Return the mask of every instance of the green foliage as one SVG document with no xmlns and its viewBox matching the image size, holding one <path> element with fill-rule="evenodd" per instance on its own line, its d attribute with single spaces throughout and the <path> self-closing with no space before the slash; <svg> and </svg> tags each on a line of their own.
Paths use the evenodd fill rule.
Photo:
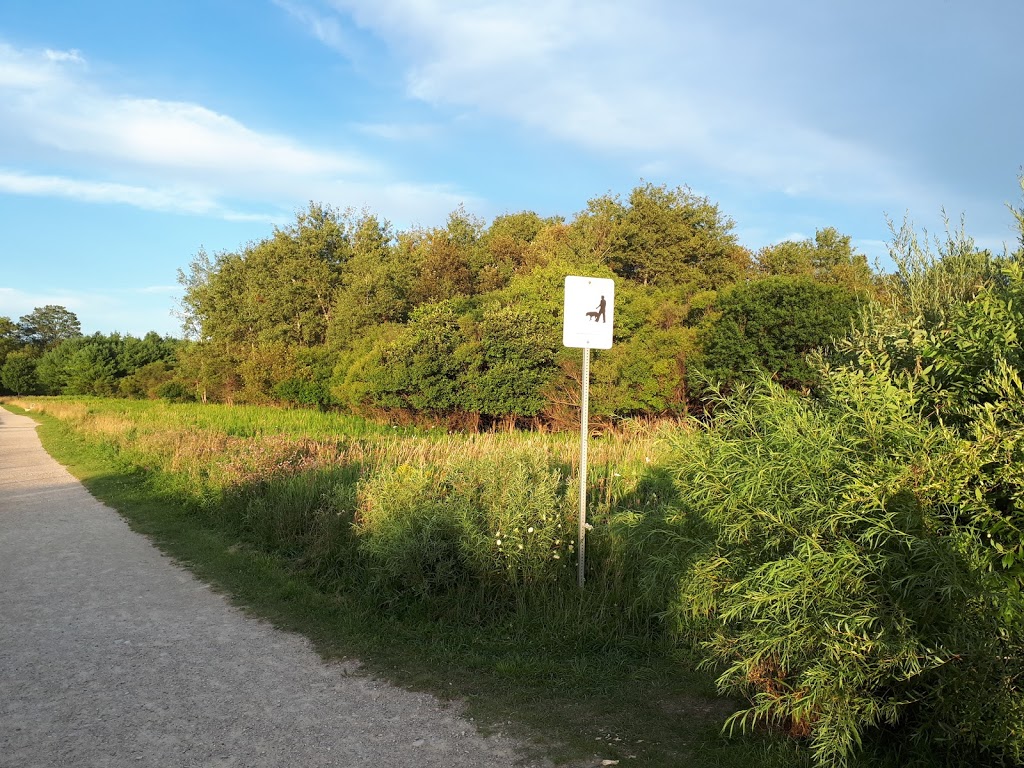
<svg viewBox="0 0 1024 768">
<path fill-rule="evenodd" d="M 696 330 L 684 327 L 678 327 L 667 330 L 649 328 L 595 356 L 591 366 L 593 409 L 595 415 L 622 417 L 649 415 L 678 415 L 687 411 L 688 403 L 686 380 L 688 360 L 697 353 Z"/>
<path fill-rule="evenodd" d="M 723 689 L 746 694 L 751 705 L 734 719 L 743 726 L 769 722 L 810 741 L 819 764 L 845 764 L 863 749 L 877 757 L 899 751 L 902 763 L 1020 764 L 1024 757 L 1024 616 L 1022 547 L 1024 470 L 1020 339 L 1024 321 L 1017 308 L 1024 297 L 1024 272 L 1016 258 L 992 259 L 959 230 L 938 243 L 937 256 L 906 225 L 893 238 L 897 273 L 887 282 L 885 300 L 869 305 L 859 328 L 816 364 L 823 369 L 819 400 L 799 399 L 766 382 L 726 399 L 698 441 L 680 441 L 676 470 L 689 509 L 715 531 L 713 544 L 685 571 L 675 614 L 680 632 L 704 635 Z"/>
<path fill-rule="evenodd" d="M 39 358 L 37 372 L 41 387 L 46 393 L 53 394 L 147 397 L 154 397 L 155 387 L 172 376 L 179 341 L 150 333 L 142 339 L 114 334 L 108 336 L 99 333 L 89 336 L 79 336 L 63 341 L 46 352 Z"/>
<path fill-rule="evenodd" d="M 483 293 L 503 289 L 515 275 L 526 271 L 537 250 L 532 247 L 539 236 L 562 224 L 562 219 L 558 217 L 544 219 L 531 211 L 497 216 L 480 240 L 486 262 L 479 270 L 477 280 L 477 289 Z"/>
<path fill-rule="evenodd" d="M 176 380 L 170 380 L 159 384 L 153 392 L 154 396 L 174 403 L 190 402 L 195 400 L 195 395 L 187 385 L 180 381 Z"/>
<path fill-rule="evenodd" d="M 463 339 L 459 321 L 459 305 L 450 300 L 441 303 L 423 306 L 414 312 L 402 334 L 393 342 L 378 352 L 369 377 L 369 395 L 376 405 L 387 408 L 407 409 L 445 414 L 454 412 L 460 405 L 460 389 L 458 382 L 461 372 L 461 366 L 455 354 Z"/>
<path fill-rule="evenodd" d="M 60 305 L 47 305 L 40 308 L 36 308 L 30 313 L 20 318 L 18 324 L 18 332 L 22 343 L 31 347 L 40 352 L 51 349 L 62 342 L 81 335 L 81 325 L 75 313 Z"/>
<path fill-rule="evenodd" d="M 36 394 L 40 386 L 37 371 L 37 360 L 31 353 L 23 351 L 13 351 L 8 353 L 0 371 L 0 381 L 7 390 L 17 395 L 30 394 Z"/>
<path fill-rule="evenodd" d="M 374 572 L 390 589 L 420 597 L 482 595 L 485 603 L 518 596 L 564 577 L 572 549 L 572 504 L 561 471 L 535 455 L 525 452 L 457 462 L 453 466 L 420 468 L 403 465 L 394 470 L 372 476 L 360 485 L 357 530 L 360 549 L 370 560 Z"/>
<path fill-rule="evenodd" d="M 717 206 L 682 187 L 673 190 L 648 183 L 633 190 L 625 205 L 618 198 L 606 197 L 593 200 L 574 225 L 590 232 L 594 249 L 605 253 L 605 258 L 619 276 L 645 284 L 651 283 L 680 286 L 688 293 L 720 287 L 737 281 L 749 269 L 749 254 L 739 246 L 732 232 L 735 223 L 720 214 Z"/>
<path fill-rule="evenodd" d="M 874 278 L 866 257 L 853 249 L 850 236 L 841 234 L 833 227 L 818 229 L 813 240 L 787 241 L 763 249 L 757 253 L 757 268 L 763 273 L 770 276 L 799 276 L 808 277 L 826 284 L 841 285 L 858 294 L 871 293 L 874 288 Z"/>
<path fill-rule="evenodd" d="M 397 420 L 442 420 L 467 427 L 540 419 L 557 426 L 566 423 L 579 379 L 578 363 L 558 345 L 564 277 L 571 274 L 617 277 L 616 350 L 595 359 L 596 416 L 613 418 L 636 414 L 678 414 L 694 399 L 685 382 L 702 346 L 693 329 L 696 322 L 712 320 L 707 299 L 753 273 L 750 252 L 737 243 L 733 223 L 712 203 L 687 189 L 641 184 L 624 201 L 610 195 L 594 199 L 571 222 L 526 211 L 498 216 L 489 226 L 459 206 L 443 226 L 394 232 L 388 222 L 368 213 L 339 212 L 313 203 L 292 225 L 236 252 L 210 256 L 201 250 L 179 279 L 185 289 L 181 314 L 187 333 L 199 342 L 181 350 L 179 374 L 203 400 L 261 403 L 282 401 L 306 406 L 344 408 Z M 810 260 L 829 281 L 850 268 L 862 279 L 862 258 L 853 254 L 848 238 L 822 229 Z M 321 359 L 314 372 L 303 360 L 308 353 Z M 803 349 L 800 338 L 789 346 Z"/>
<path fill-rule="evenodd" d="M 118 381 L 118 392 L 120 396 L 132 398 L 151 399 L 162 397 L 159 390 L 172 382 L 187 389 L 187 385 L 179 381 L 175 381 L 176 372 L 173 364 L 160 360 L 142 365 Z"/>
<path fill-rule="evenodd" d="M 769 277 L 755 282 L 738 285 L 718 296 L 715 315 L 702 329 L 700 339 L 703 350 L 697 378 L 730 386 L 755 379 L 764 371 L 786 386 L 805 389 L 816 382 L 817 374 L 807 356 L 813 350 L 826 346 L 849 332 L 858 309 L 858 298 L 842 286 L 824 285 L 805 277 Z"/>
<path fill-rule="evenodd" d="M 325 408 L 333 402 L 329 386 L 325 381 L 309 381 L 299 378 L 292 378 L 276 383 L 273 388 L 274 395 L 284 401 L 307 407 Z"/>
<path fill-rule="evenodd" d="M 269 399 L 274 384 L 290 377 L 292 351 L 325 344 L 343 268 L 351 256 L 350 225 L 332 208 L 310 203 L 308 211 L 299 214 L 294 225 L 275 231 L 272 237 L 249 245 L 239 253 L 220 253 L 213 260 L 203 251 L 198 252 L 187 272 L 179 271 L 178 279 L 186 291 L 182 300 L 182 319 L 187 332 L 206 344 L 190 349 L 191 367 L 199 387 L 220 399 L 232 400 L 237 396 L 255 401 Z"/>
<path fill-rule="evenodd" d="M 21 346 L 18 327 L 10 318 L 6 317 L 0 316 L 0 367 L 1 369 L 6 360 L 8 354 L 16 350 Z"/>
<path fill-rule="evenodd" d="M 476 272 L 482 262 L 479 242 L 484 223 L 468 214 L 461 207 L 450 215 L 446 228 L 430 230 L 421 234 L 410 254 L 417 267 L 416 276 L 410 288 L 410 294 L 414 304 L 430 304 L 472 296 L 475 292 Z"/>
<path fill-rule="evenodd" d="M 473 413 L 495 418 L 537 415 L 546 403 L 542 391 L 557 370 L 554 358 L 558 347 L 558 332 L 546 318 L 525 308 L 497 304 L 480 310 L 468 302 L 449 301 L 419 307 L 406 326 L 355 364 L 365 369 L 354 372 L 350 367 L 345 371 L 347 395 L 381 408 L 401 409 L 444 416 L 459 413 Z"/>
<path fill-rule="evenodd" d="M 542 316 L 523 308 L 512 306 L 497 306 L 483 311 L 481 318 L 468 329 L 467 340 L 458 350 L 459 359 L 464 361 L 462 409 L 493 417 L 535 416 L 543 410 L 547 402 L 543 395 L 544 389 L 557 371 L 555 362 L 560 343 L 557 329 Z"/>
<path fill-rule="evenodd" d="M 329 342 L 336 348 L 358 344 L 360 336 L 379 325 L 405 321 L 411 308 L 410 292 L 415 275 L 414 263 L 393 243 L 394 237 L 387 222 L 381 222 L 375 217 L 367 215 L 356 224 L 352 239 L 352 254 L 342 273 L 341 285 L 336 294 L 328 331 Z"/>
<path fill-rule="evenodd" d="M 371 566 L 387 591 L 409 591 L 422 598 L 453 590 L 468 579 L 468 568 L 459 540 L 459 513 L 437 488 L 438 481 L 434 470 L 400 466 L 393 472 L 370 481 L 361 488 L 360 515 L 357 523 L 361 549 L 371 561 Z"/>
<path fill-rule="evenodd" d="M 682 631 L 692 631 L 694 618 L 706 629 L 709 658 L 721 668 L 720 688 L 747 696 L 751 706 L 734 717 L 734 723 L 747 727 L 762 723 L 780 725 L 793 735 L 809 739 L 819 765 L 845 765 L 867 738 L 897 740 L 907 750 L 976 760 L 980 749 L 992 759 L 1024 757 L 1024 742 L 1018 728 L 1023 711 L 1019 592 L 988 575 L 987 543 L 974 524 L 989 504 L 979 486 L 984 459 L 945 427 L 931 425 L 919 416 L 915 395 L 879 377 L 852 371 L 831 371 L 826 401 L 800 399 L 767 382 L 731 397 L 699 439 L 679 441 L 675 470 L 688 508 L 718 532 L 713 544 L 695 562 L 682 585 L 677 613 Z"/>
<path fill-rule="evenodd" d="M 688 394 L 686 382 L 688 366 L 699 352 L 696 330 L 684 324 L 686 309 L 679 300 L 679 290 L 636 285 L 624 282 L 616 294 L 616 338 L 612 349 L 594 354 L 592 364 L 592 411 L 595 415 L 618 418 L 645 415 L 678 415 L 687 409 Z"/>
</svg>

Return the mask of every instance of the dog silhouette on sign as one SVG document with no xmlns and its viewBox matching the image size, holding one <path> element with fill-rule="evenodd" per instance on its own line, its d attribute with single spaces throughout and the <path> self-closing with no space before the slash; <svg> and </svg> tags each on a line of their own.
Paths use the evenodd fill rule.
<svg viewBox="0 0 1024 768">
<path fill-rule="evenodd" d="M 602 294 L 597 310 L 585 313 L 587 317 L 595 322 L 606 322 L 606 299 Z"/>
</svg>

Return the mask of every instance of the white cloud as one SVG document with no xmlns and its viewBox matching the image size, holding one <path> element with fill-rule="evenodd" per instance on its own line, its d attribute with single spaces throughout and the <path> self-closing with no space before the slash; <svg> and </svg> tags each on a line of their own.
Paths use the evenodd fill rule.
<svg viewBox="0 0 1024 768">
<path fill-rule="evenodd" d="M 810 196 L 859 202 L 928 197 L 923 190 L 908 182 L 897 162 L 873 145 L 831 131 L 801 115 L 800 94 L 771 79 L 778 70 L 769 60 L 788 39 L 758 39 L 755 25 L 729 21 L 696 4 L 648 1 L 626 4 L 613 0 L 525 0 L 511 4 L 480 0 L 327 0 L 332 7 L 383 39 L 406 65 L 406 87 L 411 96 L 433 104 L 467 107 L 504 120 L 512 120 L 575 145 L 635 157 L 637 168 L 703 169 L 706 174 L 795 196 Z M 800 45 L 799 31 L 792 31 L 788 42 Z"/>
<path fill-rule="evenodd" d="M 53 62 L 72 62 L 78 64 L 84 64 L 85 60 L 77 49 L 73 49 L 69 51 L 60 51 L 47 49 L 43 52 L 46 59 Z"/>
<path fill-rule="evenodd" d="M 59 115 L 49 112 L 37 123 L 40 139 L 63 151 L 101 154 L 132 163 L 171 168 L 181 171 L 200 170 L 204 172 L 244 172 L 255 176 L 285 174 L 303 176 L 323 174 L 363 175 L 376 170 L 375 163 L 352 154 L 308 149 L 286 138 L 251 130 L 231 118 L 193 104 L 137 99 L 100 97 L 81 101 Z"/>
<path fill-rule="evenodd" d="M 386 164 L 366 154 L 345 149 L 313 147 L 291 137 L 261 131 L 199 104 L 115 94 L 90 76 L 79 51 L 25 51 L 0 43 L 0 192 L 23 195 L 45 195 L 96 203 L 129 205 L 150 210 L 215 217 L 227 220 L 280 222 L 309 199 L 373 206 L 382 201 L 405 204 L 406 208 L 387 208 L 390 216 L 405 219 L 441 216 L 465 198 L 437 185 L 418 185 L 401 180 Z"/>
<path fill-rule="evenodd" d="M 202 191 L 179 189 L 154 189 L 112 182 L 81 180 L 58 176 L 34 175 L 0 169 L 0 192 L 9 194 L 58 197 L 93 203 L 110 203 L 130 205 L 149 210 L 179 213 L 214 215 L 226 218 L 234 216 L 246 217 L 250 214 L 240 214 L 223 210 L 216 201 L 206 196 Z M 270 222 L 276 221 L 274 216 L 264 215 L 258 219 Z"/>
<path fill-rule="evenodd" d="M 10 73 L 1 86 L 0 116 L 8 126 L 6 131 L 44 151 L 111 161 L 123 167 L 169 170 L 185 175 L 243 174 L 248 178 L 324 175 L 367 176 L 381 173 L 378 163 L 357 153 L 309 148 L 289 138 L 252 129 L 232 118 L 196 104 L 112 94 L 83 77 L 76 67 L 66 65 L 80 59 L 48 53 L 35 56 L 0 46 L 0 72 Z"/>
</svg>

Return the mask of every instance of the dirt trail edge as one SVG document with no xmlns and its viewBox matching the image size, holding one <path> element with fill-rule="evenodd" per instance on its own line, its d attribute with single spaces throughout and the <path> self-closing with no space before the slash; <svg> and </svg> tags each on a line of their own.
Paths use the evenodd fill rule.
<svg viewBox="0 0 1024 768">
<path fill-rule="evenodd" d="M 503 737 L 484 738 L 454 710 L 428 695 L 411 693 L 355 672 L 352 666 L 324 663 L 305 639 L 245 615 L 135 534 L 115 512 L 97 501 L 41 448 L 32 419 L 0 410 L 0 767 L 68 766 L 243 766 L 411 766 L 531 766 L 515 743 Z"/>
</svg>

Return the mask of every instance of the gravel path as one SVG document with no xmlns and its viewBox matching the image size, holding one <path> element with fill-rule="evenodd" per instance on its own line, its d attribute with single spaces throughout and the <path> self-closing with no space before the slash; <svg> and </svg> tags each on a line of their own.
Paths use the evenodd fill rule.
<svg viewBox="0 0 1024 768">
<path fill-rule="evenodd" d="M 0 767 L 140 766 L 390 766 L 527 766 L 517 745 L 502 737 L 483 738 L 455 711 L 427 695 L 407 692 L 357 672 L 352 665 L 324 663 L 305 640 L 247 616 L 157 551 L 146 539 L 131 531 L 115 512 L 93 499 L 81 484 L 42 450 L 32 420 L 0 409 Z"/>
</svg>

